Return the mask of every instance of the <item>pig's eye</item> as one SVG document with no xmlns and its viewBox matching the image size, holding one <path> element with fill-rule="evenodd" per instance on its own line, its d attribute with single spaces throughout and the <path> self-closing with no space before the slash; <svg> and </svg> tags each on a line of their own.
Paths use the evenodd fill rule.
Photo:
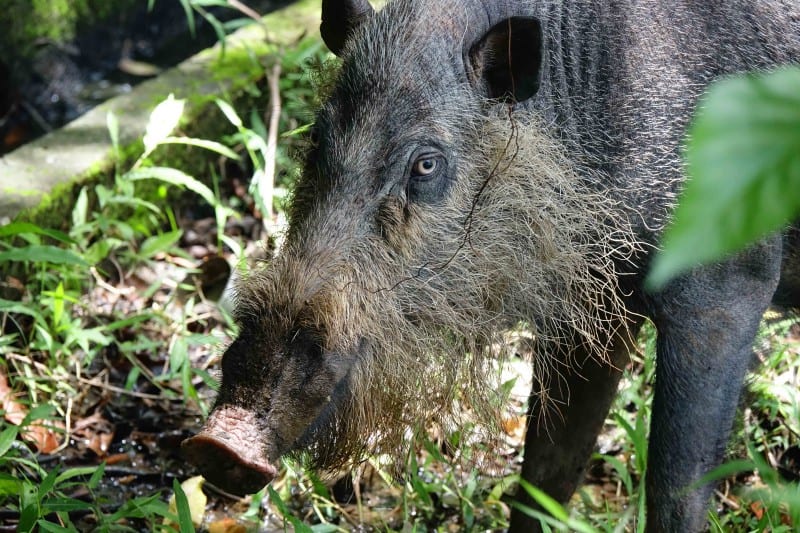
<svg viewBox="0 0 800 533">
<path fill-rule="evenodd" d="M 413 164 L 411 171 L 411 177 L 421 177 L 433 174 L 437 169 L 439 162 L 437 156 L 424 156 L 417 159 Z"/>
<path fill-rule="evenodd" d="M 429 146 L 420 148 L 413 154 L 407 174 L 408 175 L 407 190 L 408 198 L 412 201 L 428 203 L 437 203 L 443 198 L 451 181 L 448 177 L 448 162 L 444 154 L 439 149 Z"/>
<path fill-rule="evenodd" d="M 408 173 L 410 178 L 420 180 L 427 180 L 432 179 L 438 175 L 446 166 L 446 161 L 442 153 L 433 148 L 429 147 L 418 150 L 411 159 L 411 164 Z"/>
</svg>

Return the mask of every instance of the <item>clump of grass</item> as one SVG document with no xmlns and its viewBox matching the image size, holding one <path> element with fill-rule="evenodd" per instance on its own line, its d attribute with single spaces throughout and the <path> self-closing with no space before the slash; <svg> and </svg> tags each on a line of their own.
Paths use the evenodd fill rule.
<svg viewBox="0 0 800 533">
<path fill-rule="evenodd" d="M 213 390 L 218 383 L 206 369 L 220 352 L 209 347 L 232 335 L 223 311 L 213 330 L 205 330 L 201 299 L 195 286 L 179 282 L 193 274 L 188 255 L 177 246 L 182 235 L 168 190 L 182 190 L 210 207 L 216 221 L 217 248 L 242 258 L 244 244 L 223 234 L 226 220 L 236 215 L 228 198 L 220 198 L 216 175 L 211 171 L 210 186 L 176 168 L 154 166 L 152 157 L 165 145 L 179 144 L 213 151 L 229 160 L 241 160 L 228 144 L 249 154 L 252 161 L 241 165 L 256 172 L 267 162 L 257 149 L 264 122 L 252 111 L 247 126 L 229 105 L 225 110 L 239 121 L 236 135 L 218 142 L 175 135 L 183 110 L 182 102 L 171 97 L 155 108 L 143 140 L 144 152 L 128 168 L 117 167 L 111 183 L 81 188 L 65 228 L 47 228 L 19 220 L 0 228 L 0 378 L 9 384 L 0 388 L 0 508 L 5 509 L 0 522 L 15 524 L 20 531 L 117 530 L 133 527 L 149 530 L 194 530 L 186 518 L 185 500 L 176 490 L 177 512 L 169 510 L 163 493 L 169 486 L 123 503 L 108 503 L 108 487 L 114 485 L 103 465 L 55 468 L 40 454 L 61 454 L 69 446 L 74 424 L 107 396 L 129 395 L 150 402 L 165 400 L 167 406 L 205 410 L 208 406 L 199 389 Z M 300 128 L 310 118 L 311 82 L 299 73 L 325 61 L 321 42 L 305 40 L 282 60 L 289 80 L 282 83 L 286 105 L 281 115 L 283 130 Z M 287 137 L 277 160 L 281 187 L 288 187 L 295 170 L 287 165 L 286 145 L 297 142 L 296 135 Z M 158 275 L 147 282 L 137 278 L 143 264 L 154 270 L 165 261 L 170 263 L 170 280 Z M 120 154 L 116 120 L 109 115 L 108 127 L 115 153 Z M 246 522 L 262 515 L 257 498 L 242 519 Z M 152 371 L 154 361 L 162 362 L 161 370 Z M 108 381 L 120 369 L 127 373 Z M 157 185 L 142 188 L 144 181 Z"/>
</svg>

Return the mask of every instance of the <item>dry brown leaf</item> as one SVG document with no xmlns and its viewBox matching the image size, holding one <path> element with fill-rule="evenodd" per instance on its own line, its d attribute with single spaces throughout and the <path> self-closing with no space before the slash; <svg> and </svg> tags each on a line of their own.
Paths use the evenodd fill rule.
<svg viewBox="0 0 800 533">
<path fill-rule="evenodd" d="M 63 434 L 63 425 L 56 422 L 50 421 L 45 423 L 34 421 L 20 432 L 23 439 L 35 446 L 39 453 L 48 454 L 56 450 L 60 445 L 57 434 Z M 6 421 L 17 426 L 21 425 L 28 413 L 28 409 L 15 399 L 15 394 L 10 387 L 4 370 L 0 367 L 0 401 Z"/>
<path fill-rule="evenodd" d="M 759 521 L 764 515 L 764 509 L 762 503 L 757 501 L 753 501 L 749 506 L 750 510 Z"/>
<path fill-rule="evenodd" d="M 105 457 L 107 453 L 114 436 L 114 425 L 102 416 L 99 412 L 95 413 L 76 422 L 73 431 L 73 435 L 82 445 L 91 450 L 99 457 Z"/>
<path fill-rule="evenodd" d="M 0 403 L 4 412 L 5 419 L 10 423 L 16 425 L 20 425 L 27 413 L 27 409 L 14 399 L 14 394 L 9 386 L 7 378 L 2 368 L 0 368 Z"/>
<path fill-rule="evenodd" d="M 512 417 L 503 418 L 501 422 L 503 430 L 506 434 L 521 441 L 523 439 L 526 426 L 526 416 L 514 416 Z"/>
<path fill-rule="evenodd" d="M 208 533 L 245 533 L 246 530 L 245 526 L 239 523 L 233 518 L 226 518 L 210 523 L 208 527 Z"/>
</svg>

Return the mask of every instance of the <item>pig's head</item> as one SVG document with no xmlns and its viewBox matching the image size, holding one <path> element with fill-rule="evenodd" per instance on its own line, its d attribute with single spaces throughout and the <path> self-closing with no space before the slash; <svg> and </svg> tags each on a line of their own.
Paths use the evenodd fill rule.
<svg viewBox="0 0 800 533">
<path fill-rule="evenodd" d="M 613 297 L 616 280 L 611 259 L 627 238 L 600 239 L 613 206 L 581 185 L 558 144 L 544 135 L 531 114 L 518 121 L 510 104 L 533 96 L 539 84 L 542 38 L 537 21 L 494 1 L 397 1 L 376 14 L 365 1 L 324 2 L 322 34 L 343 62 L 330 97 L 318 113 L 305 166 L 290 207 L 290 225 L 283 250 L 272 263 L 240 280 L 235 314 L 241 334 L 223 355 L 221 393 L 203 431 L 185 442 L 186 453 L 210 481 L 238 495 L 259 490 L 275 476 L 275 463 L 283 454 L 304 454 L 314 467 L 342 467 L 369 452 L 397 453 L 410 428 L 452 416 L 456 392 L 469 398 L 471 410 L 488 416 L 494 395 L 484 379 L 490 366 L 485 359 L 506 329 L 525 321 L 543 344 L 576 332 L 592 343 L 594 328 L 621 313 Z M 541 351 L 543 388 L 556 351 Z"/>
</svg>

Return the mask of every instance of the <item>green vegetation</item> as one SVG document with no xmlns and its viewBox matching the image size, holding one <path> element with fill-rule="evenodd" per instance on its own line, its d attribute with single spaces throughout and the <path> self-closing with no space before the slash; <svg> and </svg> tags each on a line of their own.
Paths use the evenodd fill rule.
<svg viewBox="0 0 800 533">
<path fill-rule="evenodd" d="M 182 531 L 195 529 L 187 520 L 186 499 L 176 490 L 176 510 L 169 510 L 164 492 L 176 489 L 167 484 L 145 496 L 115 496 L 113 475 L 103 462 L 108 456 L 101 447 L 90 445 L 78 467 L 52 467 L 46 457 L 76 445 L 81 423 L 92 418 L 93 402 L 109 394 L 128 399 L 113 403 L 115 408 L 129 408 L 130 398 L 165 401 L 186 417 L 188 408 L 205 410 L 208 406 L 197 390 L 214 388 L 217 382 L 197 362 L 199 347 L 222 344 L 231 331 L 226 316 L 209 312 L 192 260 L 178 244 L 185 232 L 179 224 L 183 205 L 209 209 L 216 223 L 211 246 L 241 254 L 244 243 L 223 233 L 226 221 L 242 217 L 241 203 L 250 196 L 219 196 L 221 177 L 212 166 L 203 178 L 210 186 L 176 168 L 155 165 L 164 152 L 210 150 L 234 166 L 258 175 L 266 163 L 259 131 L 267 132 L 258 112 L 245 110 L 253 124 L 246 127 L 231 106 L 220 100 L 224 115 L 236 124 L 235 134 L 225 139 L 234 149 L 218 142 L 186 137 L 176 132 L 183 112 L 183 101 L 171 97 L 155 107 L 135 160 L 122 153 L 115 116 L 109 115 L 108 128 L 118 163 L 111 183 L 80 187 L 67 224 L 58 219 L 52 229 L 22 220 L 0 227 L 0 446 L 0 507 L 9 511 L 0 521 L 9 520 L 21 531 L 129 530 L 133 529 L 160 530 L 176 523 Z M 294 130 L 308 122 L 311 87 L 286 87 L 280 125 L 283 132 Z M 298 80 L 298 72 L 322 61 L 321 43 L 304 41 L 283 60 L 286 80 Z M 286 153 L 297 140 L 287 137 L 278 153 L 278 165 L 291 160 Z M 141 279 L 141 272 L 162 270 L 167 263 L 170 278 Z M 296 169 L 283 165 L 276 174 L 285 188 Z M 219 349 L 201 354 L 203 358 L 218 357 Z M 182 200 L 169 190 L 184 190 Z M 100 380 L 109 374 L 118 374 L 113 380 Z M 253 84 L 255 93 L 265 89 Z"/>
<path fill-rule="evenodd" d="M 218 366 L 222 347 L 234 334 L 226 314 L 208 301 L 209 291 L 199 277 L 211 258 L 199 264 L 180 243 L 196 227 L 181 225 L 186 211 L 202 211 L 211 223 L 210 256 L 225 256 L 242 269 L 247 239 L 223 231 L 227 223 L 240 221 L 249 213 L 270 211 L 263 205 L 253 208 L 263 194 L 256 179 L 274 159 L 277 197 L 290 187 L 297 170 L 290 153 L 303 147 L 299 132 L 310 120 L 320 82 L 324 85 L 329 64 L 320 42 L 305 39 L 281 59 L 282 135 L 273 159 L 267 147 L 269 125 L 261 110 L 218 104 L 234 133 L 216 141 L 188 138 L 176 131 L 182 112 L 182 100 L 171 98 L 155 108 L 139 155 L 120 154 L 112 182 L 81 188 L 65 231 L 21 221 L 0 227 L 0 510 L 0 521 L 16 524 L 20 531 L 80 531 L 194 530 L 201 485 L 178 484 L 189 476 L 170 430 L 197 427 L 197 415 L 208 410 L 208 391 L 217 385 L 211 369 Z M 236 504 L 207 489 L 214 502 L 200 527 L 211 530 L 230 519 L 235 526 L 256 530 L 260 524 L 317 532 L 347 531 L 364 525 L 382 531 L 482 531 L 506 528 L 513 491 L 528 490 L 550 514 L 540 516 L 548 531 L 644 531 L 644 481 L 655 340 L 653 327 L 647 327 L 627 369 L 584 485 L 565 509 L 528 485 L 517 489 L 522 401 L 514 395 L 509 407 L 506 448 L 487 450 L 460 430 L 431 434 L 407 459 L 408 478 L 393 481 L 377 457 L 366 463 L 350 495 L 285 460 L 280 477 L 260 493 Z M 800 487 L 787 479 L 800 476 L 793 459 L 800 448 L 800 351 L 796 321 L 769 317 L 757 346 L 763 366 L 751 376 L 745 409 L 731 446 L 730 462 L 711 475 L 721 483 L 712 518 L 714 531 L 791 531 L 800 524 Z M 199 176 L 158 159 L 163 150 L 210 150 L 222 161 Z M 116 151 L 122 152 L 113 115 L 108 126 Z M 90 444 L 110 433 L 119 433 L 106 446 Z M 125 424 L 145 424 L 155 415 L 149 430 L 133 426 L 122 436 Z M 227 183 L 238 180 L 246 192 L 231 192 Z M 115 430 L 101 429 L 113 414 Z M 253 92 L 268 91 L 263 83 L 253 85 Z M 170 491 L 175 495 L 173 508 L 166 502 Z M 184 191 L 180 202 L 169 191 Z"/>
</svg>

